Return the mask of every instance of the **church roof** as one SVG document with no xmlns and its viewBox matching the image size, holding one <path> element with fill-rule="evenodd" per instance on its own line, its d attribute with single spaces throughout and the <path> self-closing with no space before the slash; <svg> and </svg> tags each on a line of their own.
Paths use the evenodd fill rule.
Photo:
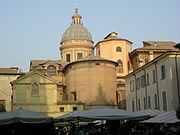
<svg viewBox="0 0 180 135">
<path fill-rule="evenodd" d="M 172 46 L 176 45 L 176 43 L 172 41 L 143 41 L 144 48 L 146 46 L 157 46 L 161 47 L 168 46 Z"/>
<path fill-rule="evenodd" d="M 119 38 L 117 35 L 119 35 L 115 32 L 112 32 L 108 34 L 104 39 L 104 40 L 98 42 L 96 45 L 96 47 L 99 43 L 113 40 L 118 40 L 127 41 L 131 43 L 132 45 L 132 42 L 126 39 Z"/>
<path fill-rule="evenodd" d="M 76 61 L 68 63 L 64 68 L 63 70 L 64 72 L 67 68 L 68 69 L 69 66 L 73 64 L 82 62 L 93 61 L 104 61 L 112 63 L 116 65 L 117 67 L 118 63 L 117 62 L 102 58 L 98 56 L 90 55 L 89 55 L 85 57 Z"/>
<path fill-rule="evenodd" d="M 177 51 L 178 49 L 174 47 L 177 43 L 170 41 L 143 41 L 143 46 L 145 47 L 134 49 L 137 50 L 166 50 L 173 51 Z"/>
<path fill-rule="evenodd" d="M 38 71 L 31 71 L 24 74 L 25 75 L 20 76 L 15 80 L 10 83 L 12 84 L 17 83 L 19 81 L 29 77 L 35 74 L 42 77 L 47 79 L 54 83 L 58 84 L 60 82 L 57 82 L 57 81 L 53 79 Z"/>
<path fill-rule="evenodd" d="M 44 67 L 42 66 L 48 63 L 55 63 L 62 66 L 63 68 L 66 64 L 66 62 L 62 60 L 31 60 L 30 65 L 30 69 L 34 69 L 32 68 L 39 69 L 43 69 Z"/>
<path fill-rule="evenodd" d="M 75 13 L 72 18 L 72 23 L 70 27 L 65 31 L 62 37 L 62 41 L 60 42 L 71 40 L 87 40 L 92 41 L 92 37 L 90 33 L 87 28 L 85 28 L 81 22 L 81 17 L 78 13 L 78 9 L 76 9 Z"/>
</svg>

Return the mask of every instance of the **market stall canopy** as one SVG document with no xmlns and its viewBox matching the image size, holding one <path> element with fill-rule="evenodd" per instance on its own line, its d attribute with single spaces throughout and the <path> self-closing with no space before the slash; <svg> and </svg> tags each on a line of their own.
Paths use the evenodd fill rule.
<svg viewBox="0 0 180 135">
<path fill-rule="evenodd" d="M 135 112 L 130 112 L 123 110 L 111 108 L 105 107 L 99 107 L 97 108 L 91 109 L 86 111 L 78 112 L 80 113 L 75 113 L 71 116 L 67 117 L 66 119 L 83 120 L 134 120 L 146 118 L 149 116 L 147 115 L 143 115 L 139 113 Z M 62 120 L 62 118 L 60 117 L 58 118 L 57 116 L 56 120 Z"/>
<path fill-rule="evenodd" d="M 153 109 L 148 109 L 140 111 L 137 112 L 143 115 L 149 115 L 150 117 L 154 117 L 164 112 L 165 111 L 161 111 Z"/>
<path fill-rule="evenodd" d="M 150 119 L 143 121 L 140 122 L 142 123 L 175 123 L 180 122 L 179 118 L 178 120 L 176 114 L 176 112 L 174 111 L 169 111 L 171 112 L 166 112 L 162 113 L 159 115 Z"/>
<path fill-rule="evenodd" d="M 68 121 L 75 120 L 74 116 L 78 115 L 80 112 L 83 112 L 81 111 L 74 111 L 69 113 L 68 113 L 55 118 L 54 120 L 55 122 L 58 121 Z"/>
<path fill-rule="evenodd" d="M 14 123 L 25 123 L 34 124 L 51 123 L 53 120 L 54 119 L 46 115 L 40 114 L 40 113 L 27 110 L 21 109 L 22 108 L 15 110 L 8 112 L 7 112 L 0 114 L 0 125 L 2 125 Z"/>
</svg>

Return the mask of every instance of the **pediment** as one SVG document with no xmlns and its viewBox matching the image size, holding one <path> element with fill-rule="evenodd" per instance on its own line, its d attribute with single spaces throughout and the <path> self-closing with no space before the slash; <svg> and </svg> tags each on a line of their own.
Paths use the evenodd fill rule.
<svg viewBox="0 0 180 135">
<path fill-rule="evenodd" d="M 56 84 L 58 83 L 54 80 L 46 76 L 39 72 L 33 71 L 31 72 L 29 72 L 15 80 L 11 82 L 12 84 L 25 83 L 35 83 L 33 82 L 42 83 L 48 83 L 51 84 L 49 83 L 54 84 L 52 83 Z"/>
</svg>

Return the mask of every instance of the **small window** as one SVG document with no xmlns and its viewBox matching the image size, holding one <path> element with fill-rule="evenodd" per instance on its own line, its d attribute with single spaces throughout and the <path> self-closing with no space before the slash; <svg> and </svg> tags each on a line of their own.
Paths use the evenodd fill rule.
<svg viewBox="0 0 180 135">
<path fill-rule="evenodd" d="M 60 107 L 60 112 L 64 112 L 64 107 Z"/>
<path fill-rule="evenodd" d="M 148 98 L 148 107 L 151 108 L 151 100 L 149 95 Z"/>
<path fill-rule="evenodd" d="M 155 109 L 158 109 L 158 99 L 157 94 L 154 94 L 155 107 Z"/>
<path fill-rule="evenodd" d="M 144 109 L 147 109 L 147 98 L 145 96 L 143 100 L 144 100 Z"/>
<path fill-rule="evenodd" d="M 121 52 L 121 50 L 122 52 L 121 47 L 117 47 L 116 50 L 116 52 Z"/>
<path fill-rule="evenodd" d="M 130 81 L 130 91 L 133 92 L 134 90 L 134 80 Z"/>
<path fill-rule="evenodd" d="M 146 84 L 149 85 L 150 84 L 149 81 L 149 73 L 147 73 L 146 76 Z"/>
<path fill-rule="evenodd" d="M 117 60 L 118 65 L 117 70 L 118 73 L 122 73 L 123 71 L 123 64 L 122 60 L 118 59 L 120 60 Z"/>
<path fill-rule="evenodd" d="M 142 76 L 141 77 L 141 87 L 144 88 L 146 84 L 144 83 L 146 83 L 145 79 L 145 75 L 144 75 Z"/>
<path fill-rule="evenodd" d="M 0 100 L 0 112 L 5 112 L 6 111 L 5 106 L 5 100 Z"/>
<path fill-rule="evenodd" d="M 162 92 L 163 105 L 163 111 L 167 111 L 167 102 L 166 95 L 166 91 Z"/>
<path fill-rule="evenodd" d="M 52 66 L 48 66 L 47 70 L 47 74 L 50 75 L 56 75 L 56 67 L 51 65 Z"/>
<path fill-rule="evenodd" d="M 76 101 L 77 100 L 77 96 L 76 91 L 72 91 L 74 92 L 71 92 L 71 97 L 72 101 Z"/>
<path fill-rule="evenodd" d="M 127 64 L 128 68 L 128 73 L 130 73 L 131 69 L 130 68 L 130 64 L 129 60 Z"/>
<path fill-rule="evenodd" d="M 77 107 L 73 107 L 73 111 L 77 111 L 78 110 Z"/>
<path fill-rule="evenodd" d="M 95 65 L 100 65 L 100 63 L 95 63 Z"/>
<path fill-rule="evenodd" d="M 83 54 L 81 53 L 77 53 L 77 60 L 81 59 L 83 56 Z"/>
<path fill-rule="evenodd" d="M 66 62 L 70 62 L 70 54 L 66 54 Z"/>
<path fill-rule="evenodd" d="M 136 81 L 136 88 L 139 89 L 140 89 L 140 78 L 137 78 Z"/>
<path fill-rule="evenodd" d="M 161 79 L 165 79 L 166 76 L 165 65 L 162 65 L 161 68 Z"/>
<path fill-rule="evenodd" d="M 141 109 L 141 106 L 140 99 L 138 99 L 138 111 L 142 110 Z"/>
<path fill-rule="evenodd" d="M 153 71 L 153 83 L 157 82 L 156 81 L 156 73 L 154 69 Z"/>
<path fill-rule="evenodd" d="M 132 102 L 132 112 L 136 111 L 135 110 L 135 105 L 133 100 Z"/>
<path fill-rule="evenodd" d="M 39 96 L 39 87 L 37 83 L 33 83 L 32 86 L 31 95 L 34 96 Z"/>
</svg>

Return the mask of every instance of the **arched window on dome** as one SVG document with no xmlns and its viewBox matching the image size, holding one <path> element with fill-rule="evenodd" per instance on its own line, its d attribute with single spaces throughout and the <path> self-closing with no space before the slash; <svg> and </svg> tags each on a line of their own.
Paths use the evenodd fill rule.
<svg viewBox="0 0 180 135">
<path fill-rule="evenodd" d="M 56 67 L 51 65 L 52 66 L 48 66 L 47 69 L 47 75 L 56 75 Z"/>
<path fill-rule="evenodd" d="M 122 73 L 123 71 L 123 64 L 122 60 L 118 59 L 120 60 L 117 60 L 118 65 L 117 70 L 118 73 Z"/>
<path fill-rule="evenodd" d="M 121 52 L 122 51 L 121 47 L 116 47 L 116 52 Z"/>
<path fill-rule="evenodd" d="M 33 83 L 31 87 L 31 96 L 39 96 L 39 85 L 37 83 Z"/>
</svg>

